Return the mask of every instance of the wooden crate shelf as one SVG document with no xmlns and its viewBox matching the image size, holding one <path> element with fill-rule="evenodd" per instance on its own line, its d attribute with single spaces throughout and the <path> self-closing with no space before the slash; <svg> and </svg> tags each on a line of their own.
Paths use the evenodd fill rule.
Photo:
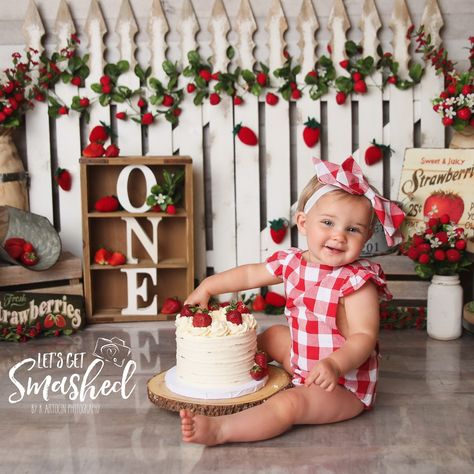
<svg viewBox="0 0 474 474">
<path fill-rule="evenodd" d="M 175 317 L 158 313 L 164 300 L 169 297 L 178 297 L 182 302 L 193 289 L 194 281 L 192 161 L 189 157 L 119 157 L 107 159 L 80 159 L 84 250 L 84 283 L 88 321 L 93 323 L 110 322 L 163 320 Z M 102 213 L 95 211 L 94 204 L 100 198 L 107 195 L 118 195 L 117 182 L 122 171 L 126 166 L 147 166 L 158 182 L 162 182 L 164 169 L 173 172 L 184 170 L 183 196 L 177 207 L 176 215 L 162 212 L 129 212 L 125 210 Z M 150 241 L 154 241 L 152 222 L 148 219 L 161 218 L 157 230 L 158 259 L 156 264 L 134 231 L 130 233 L 131 242 L 127 243 L 127 218 L 134 218 Z M 140 207 L 150 192 L 142 172 L 134 169 L 129 176 L 127 187 L 128 197 L 133 206 Z M 93 263 L 95 252 L 102 247 L 127 255 L 128 245 L 137 263 L 128 262 L 119 266 L 100 265 Z M 130 306 L 127 272 L 137 271 L 137 286 L 135 306 L 138 314 L 123 314 L 124 310 Z M 139 312 L 150 305 L 156 296 L 158 302 L 156 314 L 144 314 Z M 145 297 L 138 296 L 138 289 L 144 283 L 147 288 Z M 155 277 L 156 285 L 152 282 Z"/>
</svg>

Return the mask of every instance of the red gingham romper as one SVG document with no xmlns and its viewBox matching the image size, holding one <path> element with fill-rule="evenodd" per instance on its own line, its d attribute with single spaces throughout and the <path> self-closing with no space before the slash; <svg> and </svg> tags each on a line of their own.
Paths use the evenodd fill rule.
<svg viewBox="0 0 474 474">
<path fill-rule="evenodd" d="M 283 279 L 286 295 L 285 315 L 288 321 L 292 343 L 291 348 L 291 364 L 293 371 L 293 382 L 296 386 L 301 384 L 317 361 L 323 359 L 338 349 L 346 342 L 336 325 L 336 317 L 339 298 L 349 295 L 360 288 L 370 279 L 377 285 L 381 298 L 390 299 L 392 295 L 387 291 L 385 277 L 379 265 L 362 259 L 345 266 L 336 267 L 308 262 L 302 257 L 303 251 L 294 247 L 288 250 L 275 252 L 267 261 L 266 268 L 274 275 Z M 374 350 L 367 360 L 360 367 L 345 374 L 338 382 L 356 395 L 368 409 L 374 402 L 378 370 L 378 351 Z"/>
</svg>

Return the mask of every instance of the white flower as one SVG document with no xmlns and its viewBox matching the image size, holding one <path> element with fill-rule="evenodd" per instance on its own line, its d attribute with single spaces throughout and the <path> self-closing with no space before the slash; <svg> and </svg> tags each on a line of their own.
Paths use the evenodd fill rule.
<svg viewBox="0 0 474 474">
<path fill-rule="evenodd" d="M 452 107 L 446 108 L 444 112 L 446 117 L 450 118 L 454 118 L 456 116 L 456 112 L 454 111 Z"/>
<path fill-rule="evenodd" d="M 472 93 L 466 96 L 465 105 L 471 109 L 473 109 L 474 107 L 474 93 Z"/>
<path fill-rule="evenodd" d="M 441 246 L 442 244 L 442 243 L 438 238 L 434 237 L 435 238 L 430 239 L 430 244 L 431 248 L 436 248 Z"/>
<path fill-rule="evenodd" d="M 157 197 L 157 204 L 161 205 L 162 204 L 165 202 L 166 196 L 164 196 L 164 195 L 160 193 Z"/>
<path fill-rule="evenodd" d="M 458 99 L 455 97 L 450 97 L 445 100 L 445 104 L 448 105 L 452 105 L 456 103 Z"/>
</svg>

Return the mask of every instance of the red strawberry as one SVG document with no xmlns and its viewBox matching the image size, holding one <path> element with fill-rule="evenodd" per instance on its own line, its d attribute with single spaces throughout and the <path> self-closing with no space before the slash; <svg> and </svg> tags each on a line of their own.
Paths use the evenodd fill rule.
<svg viewBox="0 0 474 474">
<path fill-rule="evenodd" d="M 367 92 L 367 88 L 366 84 L 364 80 L 360 79 L 355 82 L 353 87 L 354 91 L 360 94 L 363 94 Z"/>
<path fill-rule="evenodd" d="M 126 120 L 127 116 L 126 112 L 122 111 L 115 113 L 115 117 L 120 120 Z"/>
<path fill-rule="evenodd" d="M 249 128 L 245 126 L 242 126 L 242 124 L 237 124 L 234 128 L 233 132 L 235 137 L 235 135 L 237 135 L 241 142 L 245 144 L 250 146 L 254 146 L 258 144 L 258 139 L 254 132 Z"/>
<path fill-rule="evenodd" d="M 120 205 L 118 200 L 117 197 L 111 195 L 109 196 L 105 196 L 101 198 L 98 199 L 95 204 L 95 210 L 99 212 L 112 212 L 116 211 L 119 207 Z"/>
<path fill-rule="evenodd" d="M 264 369 L 266 369 L 268 366 L 267 356 L 265 352 L 263 351 L 257 351 L 254 358 L 255 363 L 260 367 Z"/>
<path fill-rule="evenodd" d="M 111 79 L 110 76 L 106 75 L 103 75 L 100 79 L 101 86 L 102 85 L 109 85 L 111 83 Z"/>
<path fill-rule="evenodd" d="M 253 379 L 257 381 L 263 379 L 268 373 L 268 369 L 264 369 L 258 365 L 256 363 L 250 370 L 250 375 Z"/>
<path fill-rule="evenodd" d="M 168 298 L 165 300 L 161 309 L 161 313 L 164 314 L 174 314 L 178 313 L 181 309 L 181 303 L 176 297 L 174 298 Z"/>
<path fill-rule="evenodd" d="M 104 94 L 110 94 L 112 90 L 112 86 L 109 84 L 103 84 L 101 88 L 101 92 Z"/>
<path fill-rule="evenodd" d="M 190 317 L 194 316 L 195 311 L 196 313 L 197 308 L 192 306 L 188 304 L 185 304 L 181 310 L 181 316 Z"/>
<path fill-rule="evenodd" d="M 308 117 L 308 120 L 304 123 L 305 127 L 303 130 L 303 138 L 307 146 L 311 148 L 317 144 L 319 140 L 320 134 L 320 124 L 314 118 Z"/>
<path fill-rule="evenodd" d="M 392 75 L 388 77 L 387 81 L 388 83 L 396 85 L 398 81 L 398 79 L 396 75 Z"/>
<path fill-rule="evenodd" d="M 198 74 L 199 74 L 199 76 L 207 82 L 208 82 L 212 79 L 212 75 L 210 71 L 206 69 L 201 69 Z"/>
<path fill-rule="evenodd" d="M 101 143 L 103 144 L 109 137 L 109 133 L 106 126 L 102 125 L 98 126 L 95 126 L 91 131 L 89 137 L 89 141 L 92 143 Z"/>
<path fill-rule="evenodd" d="M 126 256 L 122 253 L 117 251 L 112 253 L 109 259 L 109 265 L 114 266 L 124 265 L 126 262 Z"/>
<path fill-rule="evenodd" d="M 212 80 L 218 81 L 219 79 L 219 77 L 221 73 L 220 71 L 216 72 L 211 75 Z"/>
<path fill-rule="evenodd" d="M 140 98 L 137 102 L 137 106 L 140 108 L 142 108 L 146 106 L 146 101 L 142 98 Z"/>
<path fill-rule="evenodd" d="M 226 312 L 226 320 L 234 324 L 240 325 L 243 322 L 241 313 L 236 309 L 232 309 Z"/>
<path fill-rule="evenodd" d="M 98 249 L 95 254 L 94 257 L 94 261 L 96 264 L 103 265 L 107 265 L 109 264 L 109 260 L 111 256 L 111 252 L 110 252 L 106 249 L 102 247 L 102 248 Z"/>
<path fill-rule="evenodd" d="M 461 255 L 458 249 L 448 249 L 446 252 L 446 257 L 448 261 L 453 263 L 457 262 L 461 259 Z"/>
<path fill-rule="evenodd" d="M 152 113 L 147 113 L 143 114 L 141 122 L 144 125 L 149 125 L 154 122 L 154 117 Z"/>
<path fill-rule="evenodd" d="M 69 111 L 68 107 L 64 106 L 61 106 L 58 110 L 58 114 L 61 115 L 68 115 Z"/>
<path fill-rule="evenodd" d="M 360 81 L 362 78 L 362 77 L 361 73 L 360 73 L 356 71 L 357 72 L 352 73 L 352 75 L 351 76 L 354 82 Z"/>
<path fill-rule="evenodd" d="M 111 144 L 106 148 L 105 152 L 105 156 L 108 157 L 116 157 L 119 155 L 120 151 L 119 147 L 115 144 Z"/>
<path fill-rule="evenodd" d="M 292 99 L 297 100 L 301 98 L 302 96 L 302 94 L 300 90 L 298 89 L 294 89 L 291 94 Z"/>
<path fill-rule="evenodd" d="M 80 107 L 86 108 L 87 107 L 90 105 L 90 102 L 88 98 L 86 97 L 84 97 L 80 99 L 79 102 Z"/>
<path fill-rule="evenodd" d="M 167 94 L 165 94 L 163 98 L 163 100 L 162 105 L 166 107 L 170 107 L 174 104 L 174 100 L 173 97 Z"/>
<path fill-rule="evenodd" d="M 23 247 L 24 246 L 19 244 L 13 243 L 9 244 L 5 244 L 4 247 L 6 251 L 10 256 L 12 258 L 16 260 L 20 259 L 23 253 L 24 253 Z"/>
<path fill-rule="evenodd" d="M 166 208 L 166 213 L 171 215 L 175 215 L 176 213 L 176 206 L 172 204 L 169 204 Z"/>
<path fill-rule="evenodd" d="M 272 306 L 276 307 L 280 307 L 285 305 L 286 303 L 286 298 L 283 296 L 275 292 L 270 291 L 265 295 L 265 299 L 266 303 Z"/>
<path fill-rule="evenodd" d="M 58 167 L 55 173 L 54 179 L 62 190 L 67 191 L 71 190 L 71 182 L 72 180 L 70 172 L 66 169 L 61 169 L 63 168 Z"/>
<path fill-rule="evenodd" d="M 181 115 L 182 109 L 178 107 L 176 107 L 172 112 L 174 116 L 179 117 Z"/>
<path fill-rule="evenodd" d="M 81 85 L 81 78 L 79 76 L 75 76 L 71 78 L 71 84 L 78 87 Z"/>
<path fill-rule="evenodd" d="M 313 80 L 318 78 L 318 72 L 314 70 L 310 70 L 306 75 L 305 80 L 306 83 L 314 83 L 316 82 Z"/>
<path fill-rule="evenodd" d="M 90 144 L 86 146 L 82 153 L 84 157 L 100 157 L 104 155 L 105 151 L 103 144 L 99 143 L 90 143 Z"/>
<path fill-rule="evenodd" d="M 29 242 L 25 242 L 25 244 L 23 246 L 23 252 L 36 252 L 34 246 Z"/>
<path fill-rule="evenodd" d="M 212 322 L 212 318 L 209 314 L 201 312 L 196 312 L 193 317 L 193 326 L 196 327 L 206 327 L 210 326 Z"/>
<path fill-rule="evenodd" d="M 37 264 L 39 260 L 39 258 L 35 252 L 24 252 L 21 256 L 21 262 L 26 266 L 33 266 Z"/>
<path fill-rule="evenodd" d="M 5 246 L 12 245 L 17 245 L 22 246 L 26 243 L 25 239 L 18 237 L 11 237 L 5 241 Z"/>
<path fill-rule="evenodd" d="M 268 81 L 268 77 L 266 73 L 260 72 L 261 73 L 257 73 L 256 78 L 257 83 L 261 86 L 265 86 L 266 85 Z"/>
<path fill-rule="evenodd" d="M 249 308 L 247 307 L 243 301 L 238 301 L 236 305 L 236 309 L 242 314 L 249 314 L 250 312 Z"/>
<path fill-rule="evenodd" d="M 345 92 L 339 91 L 336 95 L 336 103 L 339 105 L 341 105 L 345 103 L 347 96 Z"/>
<path fill-rule="evenodd" d="M 350 61 L 346 59 L 341 61 L 340 61 L 339 65 L 344 69 L 347 69 L 350 63 Z"/>
<path fill-rule="evenodd" d="M 233 101 L 234 105 L 238 106 L 239 104 L 240 106 L 243 102 L 243 98 L 242 97 L 237 95 L 237 96 L 234 97 Z"/>
<path fill-rule="evenodd" d="M 452 222 L 458 223 L 464 212 L 464 200 L 457 194 L 449 192 L 439 191 L 433 193 L 425 200 L 423 210 L 424 216 L 437 217 L 448 213 Z"/>
<path fill-rule="evenodd" d="M 468 107 L 464 107 L 458 110 L 458 117 L 462 120 L 468 121 L 470 118 L 472 114 L 469 108 Z"/>
<path fill-rule="evenodd" d="M 366 149 L 365 154 L 365 163 L 370 166 L 376 163 L 382 159 L 383 157 L 383 153 L 381 148 L 377 145 L 371 145 Z"/>
<path fill-rule="evenodd" d="M 187 92 L 189 93 L 193 93 L 196 89 L 196 87 L 194 83 L 191 83 L 187 84 Z"/>
<path fill-rule="evenodd" d="M 270 92 L 269 91 L 266 95 L 266 102 L 267 104 L 272 106 L 277 104 L 279 100 L 279 97 L 276 95 Z"/>
<path fill-rule="evenodd" d="M 443 116 L 442 122 L 444 126 L 449 127 L 447 126 L 452 126 L 454 122 L 454 119 L 450 117 L 445 116 L 444 118 Z"/>
<path fill-rule="evenodd" d="M 288 226 L 288 220 L 284 218 L 280 218 L 269 221 L 270 227 L 270 233 L 272 238 L 274 242 L 278 244 L 282 242 L 287 232 Z"/>
<path fill-rule="evenodd" d="M 211 105 L 216 105 L 220 103 L 221 99 L 219 95 L 220 94 L 215 93 L 211 93 L 209 99 Z"/>
<path fill-rule="evenodd" d="M 257 294 L 252 304 L 253 311 L 257 312 L 261 312 L 264 311 L 267 305 L 264 298 L 261 294 Z"/>
</svg>

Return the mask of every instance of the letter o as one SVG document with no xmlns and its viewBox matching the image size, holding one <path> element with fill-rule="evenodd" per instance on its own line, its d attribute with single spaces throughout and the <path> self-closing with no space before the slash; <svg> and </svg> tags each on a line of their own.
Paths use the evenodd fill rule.
<svg viewBox="0 0 474 474">
<path fill-rule="evenodd" d="M 142 207 L 134 207 L 131 203 L 127 192 L 129 176 L 134 169 L 140 170 L 144 175 L 146 182 L 147 190 L 150 190 L 156 184 L 156 179 L 150 168 L 144 165 L 127 165 L 120 173 L 117 182 L 117 196 L 120 203 L 125 210 L 131 213 L 141 213 L 149 210 L 150 206 L 146 204 L 146 199 Z"/>
</svg>

